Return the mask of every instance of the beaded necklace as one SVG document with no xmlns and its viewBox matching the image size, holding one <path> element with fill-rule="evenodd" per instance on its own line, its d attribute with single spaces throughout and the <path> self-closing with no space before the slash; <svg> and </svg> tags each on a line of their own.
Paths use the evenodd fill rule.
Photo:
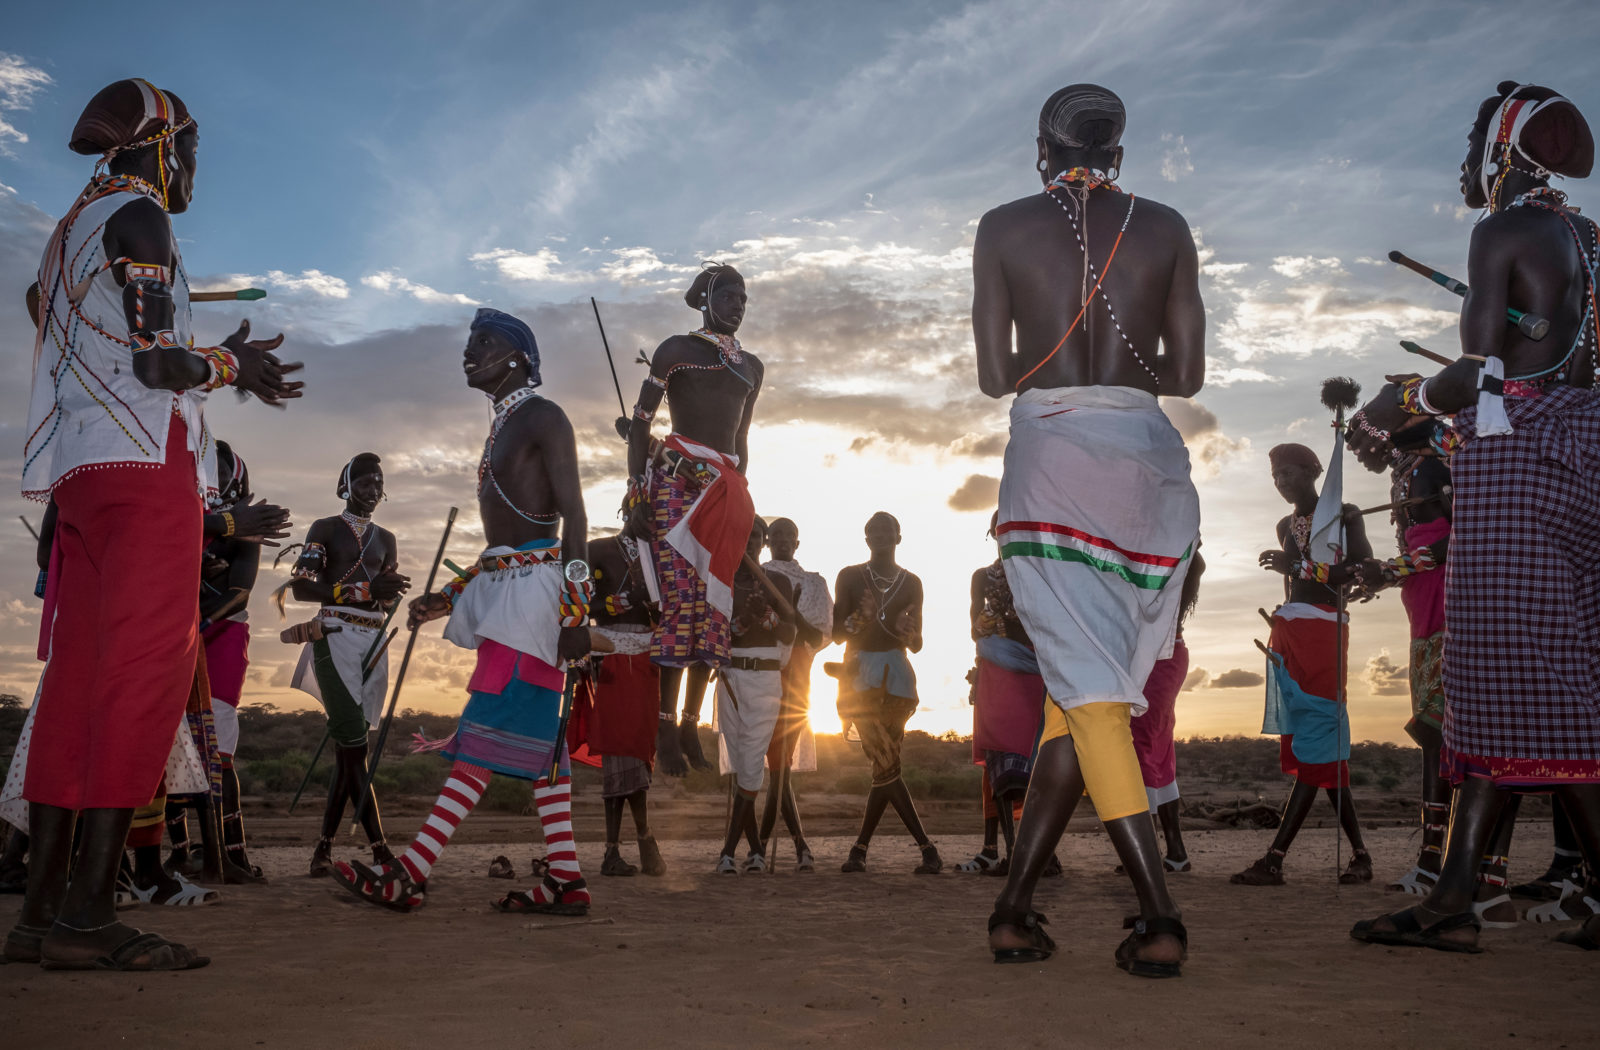
<svg viewBox="0 0 1600 1050">
<path fill-rule="evenodd" d="M 560 514 L 537 515 L 524 512 L 508 497 L 499 484 L 492 467 L 492 455 L 497 438 L 517 407 L 527 401 L 540 396 L 532 386 L 523 386 L 493 403 L 495 417 L 485 444 L 478 471 L 478 493 L 481 501 L 487 483 L 507 507 L 524 520 L 541 525 L 551 525 L 559 521 Z"/>
<path fill-rule="evenodd" d="M 753 390 L 753 381 L 733 366 L 742 363 L 744 359 L 742 347 L 738 340 L 730 334 L 713 332 L 703 327 L 688 334 L 712 343 L 718 347 L 718 363 L 714 365 L 679 364 L 668 371 L 668 376 L 681 369 L 696 370 L 716 370 L 725 369 L 733 374 Z"/>
<path fill-rule="evenodd" d="M 1309 546 L 1311 533 L 1312 515 L 1291 514 L 1291 532 L 1296 544 L 1299 556 L 1304 559 L 1309 557 Z"/>
<path fill-rule="evenodd" d="M 1089 190 L 1102 186 L 1118 193 L 1122 192 L 1113 182 L 1100 173 L 1076 167 L 1064 172 L 1050 183 L 1045 192 L 1053 198 L 1068 216 L 1083 254 L 1084 269 L 1082 276 L 1081 301 L 1086 305 L 1097 291 L 1119 335 L 1140 367 L 1158 384 L 1157 374 L 1137 351 L 1121 326 L 1107 293 L 1103 287 L 1103 276 L 1097 275 L 1087 246 L 1086 215 Z M 1129 194 L 1128 207 L 1117 236 L 1118 245 L 1129 224 L 1137 197 Z M 1115 253 L 1115 246 L 1103 272 L 1108 272 Z M 1092 277 L 1095 282 L 1095 292 L 1088 291 L 1088 282 Z M 1092 314 L 1086 318 L 1086 332 L 1092 323 Z M 1056 189 L 1067 191 L 1059 197 L 1050 191 Z M 1067 199 L 1073 199 L 1078 207 L 1068 207 Z"/>
<path fill-rule="evenodd" d="M 341 512 L 341 518 L 357 540 L 359 547 L 356 559 L 349 569 L 335 583 L 342 584 L 349 580 L 359 567 L 370 582 L 372 578 L 371 570 L 366 567 L 365 558 L 377 530 L 369 528 L 370 517 L 362 517 L 352 514 L 348 510 Z"/>
<path fill-rule="evenodd" d="M 341 518 L 359 542 L 367 531 L 371 521 L 370 516 L 362 516 L 354 514 L 347 509 L 340 514 Z"/>
<path fill-rule="evenodd" d="M 884 618 L 892 598 L 898 591 L 905 575 L 903 567 L 897 567 L 893 577 L 881 577 L 868 562 L 865 566 L 869 584 L 878 596 L 876 620 L 887 629 L 887 624 Z"/>
</svg>

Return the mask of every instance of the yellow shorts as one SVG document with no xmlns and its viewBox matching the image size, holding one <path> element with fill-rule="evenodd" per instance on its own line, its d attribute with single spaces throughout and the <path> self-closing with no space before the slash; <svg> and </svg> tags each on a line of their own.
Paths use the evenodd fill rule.
<svg viewBox="0 0 1600 1050">
<path fill-rule="evenodd" d="M 1064 712 L 1053 702 L 1046 702 L 1040 745 L 1063 736 L 1072 737 L 1086 789 L 1102 822 L 1148 813 L 1149 803 L 1131 733 L 1131 708 L 1128 703 L 1108 702 L 1084 704 Z"/>
</svg>

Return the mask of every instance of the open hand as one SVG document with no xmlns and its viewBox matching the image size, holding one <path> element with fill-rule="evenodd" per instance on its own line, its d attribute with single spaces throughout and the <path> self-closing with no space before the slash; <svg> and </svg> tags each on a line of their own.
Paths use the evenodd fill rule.
<svg viewBox="0 0 1600 1050">
<path fill-rule="evenodd" d="M 1258 561 L 1261 568 L 1284 575 L 1289 574 L 1292 563 L 1287 552 L 1280 549 L 1270 549 L 1262 552 L 1259 556 Z"/>
<path fill-rule="evenodd" d="M 272 339 L 251 341 L 248 337 L 250 331 L 249 320 L 241 320 L 239 329 L 222 342 L 222 346 L 235 354 L 239 367 L 239 374 L 233 385 L 237 389 L 255 395 L 265 404 L 280 406 L 283 400 L 300 398 L 304 382 L 286 380 L 286 376 L 301 369 L 302 363 L 282 363 L 272 352 L 280 346 L 283 340 L 282 332 Z"/>
<path fill-rule="evenodd" d="M 291 524 L 289 509 L 268 503 L 263 499 L 252 504 L 241 502 L 228 510 L 234 521 L 234 539 L 244 542 L 256 543 L 275 547 L 280 545 L 274 541 L 288 537 Z"/>
<path fill-rule="evenodd" d="M 410 583 L 409 577 L 393 571 L 387 571 L 381 573 L 372 580 L 371 593 L 376 600 L 383 602 L 391 601 L 399 596 L 409 589 Z"/>
</svg>

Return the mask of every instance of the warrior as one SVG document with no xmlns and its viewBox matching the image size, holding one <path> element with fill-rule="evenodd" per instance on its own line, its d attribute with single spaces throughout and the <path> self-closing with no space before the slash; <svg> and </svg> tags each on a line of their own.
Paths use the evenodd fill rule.
<svg viewBox="0 0 1600 1050">
<path fill-rule="evenodd" d="M 308 529 L 303 547 L 291 573 L 291 589 L 296 600 L 319 603 L 320 636 L 304 644 L 291 685 L 321 701 L 327 717 L 327 735 L 334 745 L 335 769 L 308 875 L 326 877 L 333 869 L 332 846 L 348 801 L 358 816 L 376 864 L 389 864 L 394 858 L 385 841 L 374 791 L 368 785 L 368 731 L 381 721 L 388 682 L 388 659 L 382 643 L 385 614 L 409 587 L 409 578 L 399 573 L 397 543 L 392 533 L 372 522 L 372 514 L 385 495 L 380 457 L 365 451 L 352 457 L 340 470 L 334 493 L 346 503 L 341 514 L 316 520 Z"/>
<path fill-rule="evenodd" d="M 783 699 L 782 647 L 794 643 L 798 616 L 793 607 L 793 591 L 785 576 L 769 577 L 755 562 L 767 540 L 767 524 L 759 517 L 754 517 L 742 564 L 736 573 L 729 662 L 717 669 L 716 715 L 722 771 L 733 775 L 735 787 L 724 844 L 714 873 L 739 874 L 735 853 L 741 835 L 748 837 L 750 848 L 743 871 L 756 874 L 766 870 L 764 841 L 758 833 L 754 802 L 761 789 L 765 764 L 779 717 Z M 778 788 L 775 781 L 768 796 Z"/>
<path fill-rule="evenodd" d="M 547 851 L 543 881 L 531 890 L 513 890 L 492 905 L 499 912 L 580 915 L 588 912 L 591 897 L 579 867 L 571 820 L 571 781 L 565 734 L 572 676 L 562 669 L 591 652 L 587 618 L 593 585 L 587 559 L 587 530 L 573 429 L 561 407 L 537 394 L 541 379 L 539 349 L 530 326 L 510 314 L 483 307 L 473 320 L 462 363 L 469 386 L 490 397 L 495 414 L 479 465 L 478 502 L 488 547 L 472 566 L 438 592 L 413 599 L 408 610 L 411 627 L 448 615 L 445 639 L 477 653 L 467 701 L 455 733 L 447 740 L 421 745 L 453 761 L 447 780 L 430 816 L 398 861 L 370 867 L 356 860 L 335 865 L 336 879 L 359 898 L 405 913 L 423 905 L 427 878 L 461 821 L 476 806 L 495 773 L 530 781 Z"/>
<path fill-rule="evenodd" d="M 1008 880 L 990 919 L 990 946 L 999 962 L 1048 958 L 1055 948 L 1031 902 L 1038 879 L 1086 786 L 1140 900 L 1140 917 L 1116 953 L 1117 965 L 1143 976 L 1177 976 L 1188 937 L 1166 886 L 1130 728 L 1130 718 L 1146 706 L 1143 688 L 1156 661 L 1171 654 L 1185 573 L 1199 533 L 1199 507 L 1182 438 L 1160 410 L 1156 396 L 1191 397 L 1204 377 L 1204 309 L 1199 295 L 1197 252 L 1187 223 L 1176 211 L 1117 189 L 1125 111 L 1120 99 L 1102 87 L 1079 84 L 1055 92 L 1041 111 L 1037 149 L 1042 192 L 1004 205 L 983 216 L 975 238 L 973 319 L 980 389 L 997 398 L 1015 393 L 1000 496 L 1000 549 L 1017 612 L 1035 647 L 1050 699 Z"/>
<path fill-rule="evenodd" d="M 836 579 L 832 640 L 845 645 L 844 663 L 839 672 L 839 715 L 847 736 L 853 726 L 873 770 L 862 826 L 841 870 L 847 873 L 864 872 L 871 838 L 886 808 L 892 805 L 922 853 L 914 873 L 938 874 L 944 866 L 938 850 L 927 835 L 902 776 L 901 751 L 906 723 L 919 705 L 915 675 L 908 654 L 922 650 L 923 585 L 919 577 L 896 564 L 895 551 L 902 538 L 897 518 L 881 511 L 869 518 L 864 530 L 870 561 L 842 569 Z"/>
<path fill-rule="evenodd" d="M 734 580 L 755 512 L 744 479 L 748 468 L 748 432 L 764 372 L 761 361 L 734 338 L 745 316 L 747 297 L 743 277 L 732 266 L 710 264 L 696 277 L 684 300 L 702 315 L 702 326 L 694 332 L 669 338 L 656 348 L 629 427 L 627 531 L 647 544 L 661 613 L 652 642 L 652 659 L 661 669 L 657 756 L 663 773 L 679 777 L 687 771 L 685 756 L 705 765 L 698 738 L 697 680 L 692 675 L 683 719 L 676 721 L 677 695 L 684 668 L 713 668 L 728 663 Z M 651 441 L 650 426 L 664 397 L 670 404 L 674 431 L 661 443 Z"/>
<path fill-rule="evenodd" d="M 666 867 L 648 824 L 647 797 L 652 780 L 659 705 L 659 671 L 651 661 L 648 648 L 655 621 L 644 577 L 640 544 L 631 536 L 625 534 L 594 540 L 588 549 L 595 587 L 591 608 L 591 633 L 609 639 L 611 651 L 594 659 L 594 671 L 579 683 L 572 719 L 571 740 L 575 758 L 584 750 L 600 757 L 606 833 L 602 876 L 665 875 Z M 632 811 L 641 862 L 637 867 L 623 860 L 619 850 L 624 808 Z"/>
<path fill-rule="evenodd" d="M 1192 869 L 1181 834 L 1180 793 L 1177 781 L 1175 738 L 1175 706 L 1189 669 L 1189 652 L 1183 638 L 1183 627 L 1198 601 L 1199 585 L 1206 563 L 1197 548 L 1190 570 L 1184 580 L 1178 627 L 1172 655 L 1157 662 L 1145 684 L 1144 693 L 1148 706 L 1144 714 L 1131 722 L 1131 731 L 1152 816 L 1160 825 L 1165 846 L 1164 864 L 1168 873 L 1186 873 Z"/>
<path fill-rule="evenodd" d="M 223 850 L 223 876 L 227 883 L 265 883 L 260 868 L 249 862 L 244 833 L 239 780 L 233 762 L 239 739 L 238 707 L 248 666 L 249 624 L 247 606 L 258 574 L 261 543 L 273 544 L 273 539 L 239 533 L 236 519 L 232 535 L 221 535 L 228 530 L 226 519 L 214 530 L 210 520 L 231 512 L 258 511 L 268 506 L 264 500 L 253 505 L 247 464 L 225 441 L 217 440 L 219 498 L 215 502 L 216 514 L 207 514 L 207 545 L 202 557 L 200 601 L 200 630 L 205 653 L 214 735 L 221 782 L 219 820 Z M 169 799 L 166 824 L 174 849 L 167 866 L 182 870 L 191 859 L 185 805 Z M 287 522 L 287 511 L 280 511 L 278 522 L 269 528 L 274 536 L 283 536 L 280 527 Z M 210 830 L 213 821 L 201 804 L 203 827 Z"/>
<path fill-rule="evenodd" d="M 975 571 L 971 579 L 969 617 L 977 652 L 973 688 L 974 711 L 973 760 L 984 767 L 982 794 L 985 818 L 985 845 L 972 861 L 958 865 L 958 870 L 1000 875 L 1008 873 L 1015 844 L 1014 807 L 1024 799 L 1032 770 L 1033 749 L 1043 716 L 1045 689 L 1034 647 L 1017 613 L 999 552 L 991 565 Z M 1003 828 L 1006 856 L 998 854 L 998 834 Z M 988 536 L 994 538 L 998 511 L 991 520 Z"/>
<path fill-rule="evenodd" d="M 794 597 L 796 634 L 793 643 L 783 648 L 783 698 L 777 726 L 767 756 L 767 768 L 774 771 L 773 787 L 767 794 L 759 830 L 762 844 L 770 842 L 780 810 L 796 850 L 796 872 L 812 872 L 816 864 L 805 838 L 792 781 L 793 773 L 817 770 L 815 741 L 809 725 L 809 703 L 812 667 L 816 653 L 831 643 L 833 604 L 826 579 L 821 574 L 805 570 L 794 557 L 800 544 L 798 526 L 789 518 L 779 517 L 767 524 L 767 547 L 771 557 L 761 567 L 769 575 L 780 575 L 790 583 Z"/>
<path fill-rule="evenodd" d="M 1396 376 L 1361 410 L 1372 455 L 1384 455 L 1411 425 L 1424 427 L 1433 449 L 1449 457 L 1453 502 L 1445 603 L 1446 649 L 1441 767 L 1456 789 L 1439 877 L 1421 902 L 1400 912 L 1357 923 L 1350 935 L 1369 942 L 1476 953 L 1481 922 L 1472 907 L 1484 854 L 1515 789 L 1553 791 L 1576 832 L 1592 878 L 1600 869 L 1600 664 L 1600 592 L 1591 584 L 1600 565 L 1600 399 L 1594 387 L 1600 231 L 1548 184 L 1552 174 L 1586 178 L 1593 166 L 1593 137 L 1576 106 L 1548 87 L 1505 81 L 1480 105 L 1459 179 L 1465 203 L 1488 212 L 1472 229 L 1460 333 L 1463 356 L 1432 377 Z M 1506 321 L 1511 307 L 1549 320 L 1546 337 L 1537 341 Z M 1559 938 L 1588 949 L 1600 948 L 1600 915 Z M 1417 418 L 1454 416 L 1448 429 Z"/>
<path fill-rule="evenodd" d="M 114 883 L 133 812 L 155 795 L 196 672 L 203 499 L 215 489 L 214 449 L 202 416 L 206 393 L 229 384 L 272 405 L 300 396 L 301 383 L 286 379 L 299 365 L 281 364 L 272 353 L 282 340 L 251 341 L 247 322 L 219 346 L 195 346 L 191 332 L 187 281 L 169 216 L 187 210 L 192 194 L 198 132 L 182 100 L 142 80 L 118 80 L 93 97 L 74 128 L 69 148 L 100 157 L 97 173 L 57 225 L 38 272 L 44 320 L 36 336 L 32 394 L 22 472 L 23 495 L 56 503 L 57 517 L 44 619 L 48 660 L 36 709 L 24 794 L 30 805 L 31 864 L 23 910 L 3 949 L 7 958 L 72 969 L 190 969 L 209 961 L 196 951 L 119 923 L 114 913 Z"/>
<path fill-rule="evenodd" d="M 1373 864 L 1364 842 L 1349 786 L 1349 726 L 1346 701 L 1348 622 L 1338 591 L 1347 590 L 1371 552 L 1360 510 L 1351 504 L 1342 506 L 1345 558 L 1333 565 L 1311 561 L 1312 518 L 1318 502 L 1317 479 L 1323 471 L 1313 450 L 1301 444 L 1280 444 L 1269 451 L 1273 482 L 1281 497 L 1295 509 L 1276 524 L 1279 547 L 1259 554 L 1261 568 L 1284 575 L 1285 601 L 1272 614 L 1265 732 L 1280 732 L 1280 762 L 1283 772 L 1295 780 L 1277 832 L 1267 853 L 1229 881 L 1241 885 L 1283 885 L 1282 862 L 1321 790 L 1325 790 L 1354 851 L 1346 870 L 1337 876 L 1341 885 L 1371 881 Z"/>
</svg>

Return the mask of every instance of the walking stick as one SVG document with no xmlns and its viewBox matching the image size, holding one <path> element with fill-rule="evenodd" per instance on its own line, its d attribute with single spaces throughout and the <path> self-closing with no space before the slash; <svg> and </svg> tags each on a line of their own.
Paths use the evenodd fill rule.
<svg viewBox="0 0 1600 1050">
<path fill-rule="evenodd" d="M 330 738 L 330 732 L 326 729 L 292 800 L 287 812 L 292 815 L 306 787 L 320 757 Z"/>
<path fill-rule="evenodd" d="M 377 744 L 370 757 L 366 778 L 355 806 L 354 821 L 359 823 L 371 793 L 371 788 L 383 751 L 420 626 L 412 628 L 386 712 L 378 733 Z M 453 506 L 449 510 L 442 537 L 425 584 L 424 593 L 431 594 L 438 569 L 443 558 L 446 546 L 459 509 Z"/>
</svg>

